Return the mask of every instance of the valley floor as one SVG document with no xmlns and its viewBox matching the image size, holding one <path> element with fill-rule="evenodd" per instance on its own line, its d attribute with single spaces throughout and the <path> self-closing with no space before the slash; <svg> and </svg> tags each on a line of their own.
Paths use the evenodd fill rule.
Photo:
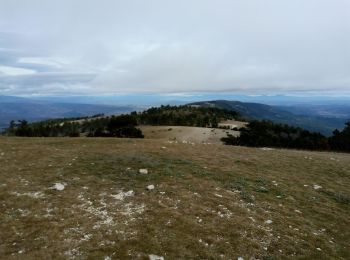
<svg viewBox="0 0 350 260">
<path fill-rule="evenodd" d="M 279 259 L 299 258 L 312 259 L 350 259 L 350 154 L 249 148 L 209 144 L 178 143 L 165 140 L 94 138 L 2 138 L 0 140 L 0 259 L 147 259 L 151 255 L 161 256 L 165 259 Z M 139 173 L 139 169 L 147 169 L 148 174 Z"/>
</svg>

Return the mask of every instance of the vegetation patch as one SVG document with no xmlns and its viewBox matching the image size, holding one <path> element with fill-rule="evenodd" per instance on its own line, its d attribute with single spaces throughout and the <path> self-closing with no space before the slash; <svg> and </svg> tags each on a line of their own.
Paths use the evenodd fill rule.
<svg viewBox="0 0 350 260">
<path fill-rule="evenodd" d="M 327 190 L 321 190 L 321 192 L 325 194 L 332 199 L 339 203 L 343 204 L 350 205 L 350 196 L 348 195 L 336 192 L 334 192 Z"/>
<path fill-rule="evenodd" d="M 296 149 L 319 150 L 350 151 L 350 122 L 346 124 L 346 126 L 343 131 L 334 130 L 333 136 L 327 138 L 319 133 L 311 132 L 298 127 L 294 127 L 287 125 L 279 124 L 264 120 L 262 121 L 254 120 L 249 122 L 246 128 L 240 129 L 240 135 L 238 136 L 229 135 L 221 140 L 228 145 L 237 145 L 255 147 L 268 147 L 291 148 Z"/>
</svg>

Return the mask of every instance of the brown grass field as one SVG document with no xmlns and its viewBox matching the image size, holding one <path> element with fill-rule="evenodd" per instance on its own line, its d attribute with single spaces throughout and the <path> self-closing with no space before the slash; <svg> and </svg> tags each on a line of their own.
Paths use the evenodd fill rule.
<svg viewBox="0 0 350 260">
<path fill-rule="evenodd" d="M 140 126 L 139 128 L 141 129 L 146 139 L 157 139 L 165 141 L 170 140 L 181 142 L 199 143 L 214 144 L 221 144 L 221 138 L 226 137 L 228 133 L 234 136 L 238 136 L 240 131 L 236 131 L 228 129 L 209 128 L 201 127 L 174 126 Z"/>
<path fill-rule="evenodd" d="M 151 254 L 161 256 L 165 259 L 274 259 L 350 259 L 350 154 L 236 147 L 217 144 L 189 144 L 169 142 L 165 140 L 149 140 L 98 138 L 11 138 L 1 137 L 0 145 L 0 259 L 148 259 Z M 141 168 L 147 169 L 149 174 L 139 174 Z M 145 188 L 152 184 L 156 187 L 152 191 Z"/>
</svg>

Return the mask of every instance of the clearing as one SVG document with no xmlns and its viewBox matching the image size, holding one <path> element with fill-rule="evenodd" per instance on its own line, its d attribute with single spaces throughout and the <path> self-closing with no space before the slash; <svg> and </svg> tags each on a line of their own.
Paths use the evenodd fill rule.
<svg viewBox="0 0 350 260">
<path fill-rule="evenodd" d="M 234 136 L 239 136 L 239 131 L 230 130 L 230 129 L 209 128 L 201 127 L 179 126 L 138 126 L 142 131 L 146 139 L 152 139 L 169 140 L 181 142 L 197 143 L 214 144 L 221 144 L 221 138 L 226 137 L 228 133 Z"/>
</svg>

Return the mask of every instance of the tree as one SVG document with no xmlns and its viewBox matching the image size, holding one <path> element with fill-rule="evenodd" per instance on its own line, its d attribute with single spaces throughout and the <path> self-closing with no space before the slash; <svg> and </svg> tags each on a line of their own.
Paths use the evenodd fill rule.
<svg viewBox="0 0 350 260">
<path fill-rule="evenodd" d="M 345 123 L 346 127 L 341 131 L 340 132 L 337 128 L 333 133 L 333 135 L 334 136 L 330 137 L 330 145 L 332 150 L 345 151 L 350 151 L 350 122 Z"/>
</svg>

